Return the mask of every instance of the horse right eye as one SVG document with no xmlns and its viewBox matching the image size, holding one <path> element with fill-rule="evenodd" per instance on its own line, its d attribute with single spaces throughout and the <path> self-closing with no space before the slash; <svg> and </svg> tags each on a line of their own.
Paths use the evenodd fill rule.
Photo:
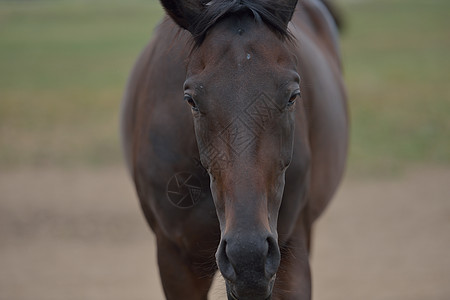
<svg viewBox="0 0 450 300">
<path fill-rule="evenodd" d="M 300 90 L 297 90 L 293 92 L 289 100 L 287 105 L 289 106 L 293 106 L 295 103 L 298 97 L 299 99 L 301 96 Z"/>
</svg>

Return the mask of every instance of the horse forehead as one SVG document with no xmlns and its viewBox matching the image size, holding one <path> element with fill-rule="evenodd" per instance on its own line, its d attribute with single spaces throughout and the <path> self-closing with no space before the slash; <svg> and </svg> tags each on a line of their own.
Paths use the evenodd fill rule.
<svg viewBox="0 0 450 300">
<path fill-rule="evenodd" d="M 254 23 L 250 25 L 246 24 L 226 23 L 215 28 L 211 33 L 205 43 L 204 48 L 207 50 L 203 53 L 210 59 L 216 61 L 222 59 L 228 63 L 234 63 L 239 65 L 248 61 L 253 61 L 259 58 L 260 62 L 266 64 L 277 61 L 279 57 L 288 54 L 284 49 L 280 40 L 266 25 Z"/>
</svg>

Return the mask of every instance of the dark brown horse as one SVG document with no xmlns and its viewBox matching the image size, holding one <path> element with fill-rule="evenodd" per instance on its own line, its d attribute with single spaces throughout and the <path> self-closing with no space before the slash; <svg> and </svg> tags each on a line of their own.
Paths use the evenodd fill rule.
<svg viewBox="0 0 450 300">
<path fill-rule="evenodd" d="M 312 224 L 324 209 L 336 190 L 343 172 L 346 158 L 348 135 L 346 99 L 341 73 L 336 26 L 329 11 L 321 0 L 303 0 L 297 6 L 297 0 L 160 0 L 168 15 L 158 27 L 151 42 L 141 55 L 132 73 L 123 106 L 123 141 L 127 162 L 135 183 L 144 214 L 156 236 L 160 275 L 167 299 L 205 299 L 217 267 L 225 278 L 228 299 L 311 299 L 309 256 Z"/>
</svg>

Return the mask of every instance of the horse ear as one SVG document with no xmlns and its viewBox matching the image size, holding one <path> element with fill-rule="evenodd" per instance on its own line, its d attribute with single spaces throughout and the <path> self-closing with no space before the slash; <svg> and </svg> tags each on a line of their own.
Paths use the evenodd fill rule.
<svg viewBox="0 0 450 300">
<path fill-rule="evenodd" d="M 273 5 L 271 5 L 275 8 L 274 10 L 274 14 L 280 18 L 286 27 L 291 20 L 295 10 L 298 0 L 272 0 Z"/>
<path fill-rule="evenodd" d="M 201 0 L 160 0 L 161 3 L 168 15 L 181 27 L 187 30 L 191 29 L 192 21 L 196 16 L 200 14 L 204 5 Z"/>
</svg>

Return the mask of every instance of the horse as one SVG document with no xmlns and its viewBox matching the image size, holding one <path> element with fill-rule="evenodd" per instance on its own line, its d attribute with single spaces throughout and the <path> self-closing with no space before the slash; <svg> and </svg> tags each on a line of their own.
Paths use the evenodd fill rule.
<svg viewBox="0 0 450 300">
<path fill-rule="evenodd" d="M 155 236 L 159 271 L 164 293 L 167 299 L 206 299 L 215 274 L 219 270 L 224 279 L 227 298 L 237 300 L 292 299 L 311 299 L 311 274 L 309 262 L 313 224 L 324 210 L 337 189 L 345 169 L 349 129 L 345 89 L 340 58 L 337 26 L 325 2 L 318 0 L 210 0 L 160 0 L 167 14 L 155 31 L 152 39 L 140 55 L 130 76 L 122 107 L 122 140 L 126 161 L 145 217 Z"/>
</svg>

